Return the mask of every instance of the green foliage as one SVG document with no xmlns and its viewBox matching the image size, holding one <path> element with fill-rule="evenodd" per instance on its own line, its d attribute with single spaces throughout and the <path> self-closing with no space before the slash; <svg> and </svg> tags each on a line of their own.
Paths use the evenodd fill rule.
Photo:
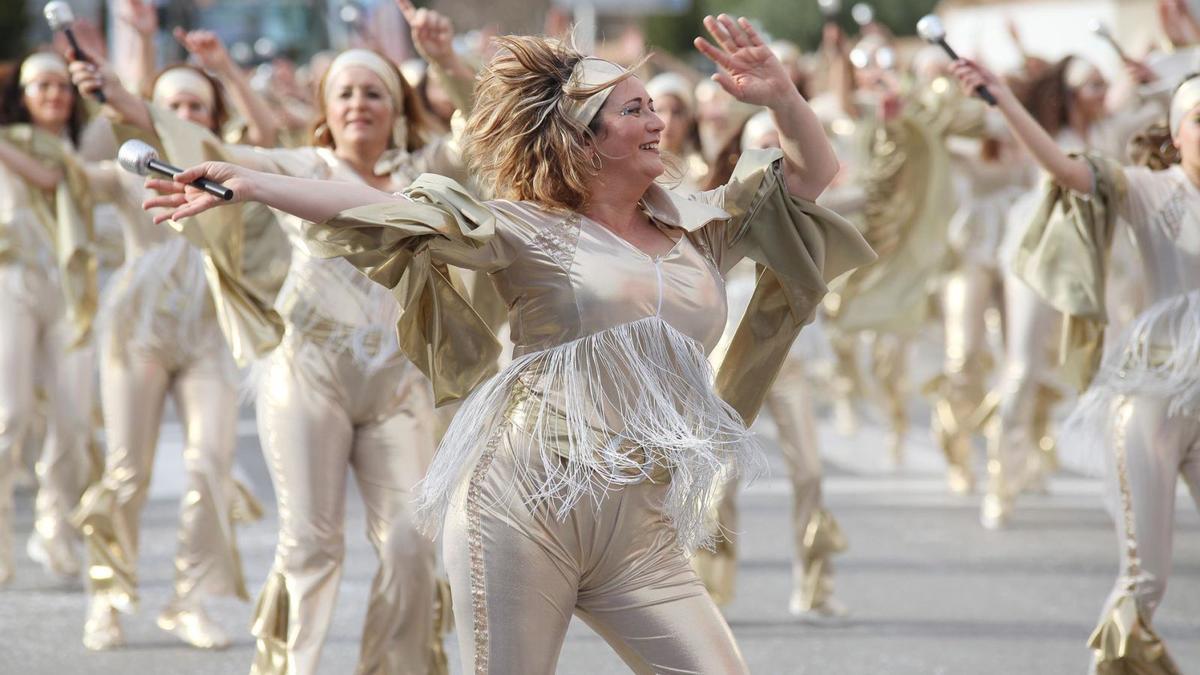
<svg viewBox="0 0 1200 675">
<path fill-rule="evenodd" d="M 816 0 L 693 0 L 692 8 L 681 15 L 647 17 L 643 24 L 650 44 L 659 49 L 686 56 L 693 50 L 691 43 L 694 36 L 706 34 L 701 19 L 707 14 L 724 13 L 749 17 L 773 39 L 789 39 L 809 51 L 816 49 L 820 42 L 823 20 Z M 877 21 L 886 25 L 897 35 L 913 35 L 917 19 L 932 11 L 938 0 L 877 0 L 872 3 Z M 854 0 L 845 0 L 837 22 L 852 35 L 858 31 L 850 15 Z"/>
<path fill-rule="evenodd" d="M 15 0 L 6 0 L 0 3 L 0 60 L 14 60 L 25 55 L 27 49 L 26 36 L 29 31 L 31 19 L 26 2 Z"/>
</svg>

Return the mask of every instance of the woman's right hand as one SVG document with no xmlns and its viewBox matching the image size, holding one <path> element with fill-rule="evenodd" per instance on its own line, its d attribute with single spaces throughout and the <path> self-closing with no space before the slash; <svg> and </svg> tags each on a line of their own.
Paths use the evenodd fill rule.
<svg viewBox="0 0 1200 675">
<path fill-rule="evenodd" d="M 172 179 L 148 178 L 144 185 L 158 194 L 145 200 L 141 206 L 146 210 L 161 208 L 165 210 L 154 215 L 154 223 L 161 223 L 167 220 L 177 220 L 199 214 L 219 206 L 254 200 L 255 172 L 242 166 L 222 162 L 204 162 L 175 175 Z M 233 191 L 233 200 L 225 201 L 190 184 L 202 177 L 222 184 Z"/>
<path fill-rule="evenodd" d="M 1006 83 L 988 69 L 972 60 L 968 59 L 959 59 L 951 64 L 950 71 L 959 82 L 963 92 L 968 95 L 973 95 L 978 86 L 985 86 L 999 100 L 1004 96 L 1011 97 L 1012 93 Z"/>
<path fill-rule="evenodd" d="M 110 101 L 114 94 L 119 94 L 115 90 L 120 88 L 119 79 L 106 62 L 73 61 L 68 64 L 72 82 L 82 95 L 92 97 L 96 91 L 102 91 Z"/>
</svg>

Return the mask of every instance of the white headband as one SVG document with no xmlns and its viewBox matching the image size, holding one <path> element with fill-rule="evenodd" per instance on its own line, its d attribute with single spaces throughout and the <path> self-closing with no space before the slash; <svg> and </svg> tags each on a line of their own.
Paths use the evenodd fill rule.
<svg viewBox="0 0 1200 675">
<path fill-rule="evenodd" d="M 211 82 L 202 74 L 191 66 L 180 66 L 166 70 L 156 79 L 151 98 L 153 102 L 159 105 L 164 105 L 168 99 L 182 93 L 188 93 L 201 99 L 211 112 L 215 109 L 215 103 L 216 93 Z"/>
<path fill-rule="evenodd" d="M 1072 89 L 1077 89 L 1083 86 L 1089 80 L 1094 68 L 1091 63 L 1081 58 L 1076 57 L 1072 57 L 1068 63 L 1063 75 L 1065 84 Z"/>
<path fill-rule="evenodd" d="M 774 118 L 769 110 L 761 110 L 748 119 L 744 125 L 740 139 L 740 148 L 743 152 L 747 150 L 761 148 L 754 145 L 761 137 L 776 130 Z"/>
<path fill-rule="evenodd" d="M 402 114 L 403 108 L 403 89 L 395 67 L 389 62 L 374 52 L 363 49 L 351 49 L 342 52 L 331 62 L 325 74 L 322 95 L 323 100 L 328 96 L 328 88 L 330 84 L 341 72 L 351 67 L 364 67 L 379 77 L 390 95 L 397 114 Z"/>
<path fill-rule="evenodd" d="M 653 99 L 657 100 L 669 95 L 677 97 L 689 112 L 694 111 L 695 107 L 695 102 L 693 94 L 693 87 L 686 78 L 676 73 L 662 73 L 649 80 L 646 84 L 647 91 Z"/>
<path fill-rule="evenodd" d="M 593 57 L 584 57 L 577 62 L 564 89 L 563 103 L 568 114 L 585 125 L 590 124 L 615 86 L 615 81 L 628 73 L 627 69 L 608 61 Z M 576 98 L 569 95 L 574 90 L 588 89 L 606 84 L 608 86 L 584 98 Z"/>
<path fill-rule="evenodd" d="M 1178 134 L 1184 119 L 1189 112 L 1200 104 L 1200 76 L 1193 76 L 1182 83 L 1176 90 L 1172 97 L 1169 113 L 1169 125 L 1172 138 L 1175 138 Z"/>
<path fill-rule="evenodd" d="M 37 52 L 29 56 L 23 61 L 19 73 L 19 84 L 24 87 L 42 74 L 51 73 L 58 74 L 69 81 L 70 79 L 65 61 L 57 55 L 49 52 Z"/>
</svg>

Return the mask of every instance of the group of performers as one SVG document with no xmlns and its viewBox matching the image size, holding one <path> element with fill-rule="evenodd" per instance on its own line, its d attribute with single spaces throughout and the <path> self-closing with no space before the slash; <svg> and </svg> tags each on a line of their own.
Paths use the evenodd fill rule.
<svg viewBox="0 0 1200 675">
<path fill-rule="evenodd" d="M 1114 96 L 1098 69 L 1078 57 L 1051 63 L 1032 57 L 1005 77 L 929 46 L 901 60 L 898 41 L 869 21 L 855 43 L 831 22 L 817 56 L 765 39 L 747 18 L 707 17 L 695 45 L 717 73 L 708 80 L 672 61 L 584 55 L 565 37 L 507 36 L 460 56 L 447 18 L 398 0 L 423 64 L 403 69 L 374 49 L 350 49 L 312 61 L 310 87 L 256 88 L 212 33 L 175 31 L 192 60 L 156 71 L 154 9 L 142 0 L 122 0 L 118 32 L 140 59 L 124 71 L 78 53 L 33 52 L 12 69 L 0 109 L 0 585 L 13 577 L 12 491 L 26 452 L 36 454 L 36 520 L 25 549 L 53 575 L 87 578 L 83 644 L 98 651 L 122 646 L 121 615 L 137 610 L 139 528 L 168 394 L 184 427 L 184 477 L 173 596 L 156 623 L 195 648 L 224 648 L 230 639 L 204 608 L 212 596 L 248 597 L 235 526 L 262 513 L 251 493 L 233 478 L 239 390 L 250 390 L 280 522 L 276 552 L 250 621 L 257 647 L 251 673 L 316 673 L 336 603 L 345 553 L 346 473 L 354 471 L 377 561 L 357 665 L 362 673 L 445 673 L 444 634 L 454 618 L 464 672 L 553 673 L 571 616 L 585 620 L 635 672 L 744 672 L 747 666 L 719 609 L 736 590 L 738 489 L 764 462 L 750 426 L 762 410 L 772 418 L 792 486 L 794 567 L 790 612 L 820 622 L 847 613 L 834 594 L 832 558 L 848 544 L 823 500 L 815 405 L 828 402 L 842 431 L 852 433 L 870 393 L 884 411 L 891 461 L 904 463 L 911 395 L 929 397 L 932 434 L 946 459 L 948 490 L 981 494 L 981 524 L 1004 528 L 1022 492 L 1041 490 L 1058 464 L 1104 476 L 1120 545 L 1121 572 L 1089 645 L 1097 673 L 1177 673 L 1151 622 L 1169 576 L 1176 480 L 1200 494 L 1196 415 L 1200 390 L 1200 259 L 1200 77 L 1173 78 L 1130 59 L 1125 96 Z M 147 180 L 119 167 L 115 145 L 136 138 L 185 171 Z M 936 324 L 946 350 L 940 374 L 921 387 L 910 383 L 907 354 Z M 233 190 L 228 202 L 192 185 L 203 177 Z M 986 446 L 986 480 L 976 477 L 976 441 Z"/>
</svg>

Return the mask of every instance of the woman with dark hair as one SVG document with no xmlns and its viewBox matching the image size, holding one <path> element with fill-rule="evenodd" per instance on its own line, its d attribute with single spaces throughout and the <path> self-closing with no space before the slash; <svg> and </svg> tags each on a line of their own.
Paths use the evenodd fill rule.
<svg viewBox="0 0 1200 675">
<path fill-rule="evenodd" d="M 1095 673 L 1179 673 L 1150 622 L 1163 597 L 1170 572 L 1176 485 L 1183 477 L 1200 507 L 1200 426 L 1195 415 L 1200 405 L 1200 193 L 1200 76 L 1187 79 L 1174 91 L 1167 122 L 1181 162 L 1161 171 L 1121 164 L 1096 153 L 1069 156 L 1023 107 L 999 78 L 972 61 L 958 61 L 953 70 L 966 92 L 986 85 L 993 93 L 1008 125 L 1054 182 L 1036 216 L 1022 237 L 1014 269 L 1046 301 L 1070 319 L 1063 342 L 1088 370 L 1086 380 L 1091 382 L 1062 433 L 1064 459 L 1077 468 L 1100 470 L 1106 475 L 1106 500 L 1117 527 L 1121 570 L 1090 641 Z M 1099 339 L 1106 320 L 1107 248 L 1122 235 L 1121 221 L 1128 225 L 1139 246 L 1140 277 L 1144 279 L 1148 304 L 1122 331 L 1112 331 L 1101 359 Z"/>
<path fill-rule="evenodd" d="M 96 307 L 96 264 L 89 246 L 92 238 L 91 199 L 82 165 L 74 157 L 83 117 L 82 106 L 68 75 L 66 63 L 54 53 L 38 52 L 25 58 L 5 84 L 0 109 L 0 327 L 0 482 L 0 585 L 12 578 L 11 528 L 12 484 L 17 455 L 34 416 L 38 385 L 47 393 L 51 436 L 39 455 L 35 526 L 27 546 L 30 556 L 56 575 L 70 577 L 78 574 L 79 565 L 68 517 L 84 485 L 93 391 L 90 352 L 91 323 Z"/>
<path fill-rule="evenodd" d="M 224 163 L 206 163 L 152 185 L 166 194 L 146 203 L 172 209 L 160 219 L 189 217 L 218 205 L 185 185 L 201 175 L 225 182 L 239 199 L 256 200 L 304 217 L 307 246 L 314 254 L 345 257 L 405 303 L 398 327 L 404 349 L 431 379 L 439 398 L 468 397 L 446 433 L 420 494 L 420 510 L 431 529 L 441 528 L 465 673 L 553 673 L 572 612 L 595 628 L 636 672 L 739 673 L 747 669 L 729 630 L 688 563 L 686 550 L 711 539 L 703 524 L 718 485 L 758 458 L 744 423 L 752 418 L 781 358 L 824 294 L 828 279 L 871 259 L 871 251 L 850 224 L 812 203 L 836 173 L 837 161 L 816 118 L 749 23 L 724 16 L 704 20 L 721 48 L 697 38 L 697 47 L 721 67 L 715 79 L 736 98 L 774 110 L 783 149 L 747 154 L 728 185 L 684 198 L 654 183 L 665 169 L 659 151 L 663 125 L 644 86 L 629 70 L 544 38 L 506 36 L 479 82 L 463 150 L 478 178 L 501 199 L 482 203 L 449 178 L 427 174 L 398 195 L 366 187 L 284 177 Z M 513 362 L 494 376 L 495 339 L 447 274 L 447 265 L 487 271 L 507 305 L 516 350 Z M 745 256 L 768 266 L 716 384 L 705 356 L 723 332 L 726 302 L 722 275 Z"/>
<path fill-rule="evenodd" d="M 380 560 L 368 605 L 359 663 L 361 672 L 437 672 L 445 669 L 439 634 L 435 636 L 435 548 L 417 532 L 410 503 L 414 486 L 423 476 L 433 454 L 433 402 L 422 374 L 400 353 L 394 329 L 401 307 L 387 290 L 368 281 L 347 261 L 315 258 L 302 240 L 303 220 L 282 217 L 280 221 L 292 244 L 290 268 L 272 308 L 254 300 L 253 287 L 227 246 L 241 237 L 224 211 L 181 223 L 180 227 L 201 243 L 218 273 L 218 308 L 237 326 L 250 351 L 264 353 L 255 370 L 259 433 L 277 497 L 280 531 L 273 569 L 260 596 L 251 627 L 258 641 L 254 673 L 314 673 L 335 608 L 344 555 L 345 475 L 353 469 L 366 507 L 368 536 Z M 78 63 L 72 66 L 81 90 L 105 89 L 111 111 L 126 123 L 154 136 L 172 162 L 185 163 L 220 157 L 276 174 L 330 181 L 337 191 L 366 185 L 391 192 L 402 190 L 423 170 L 460 174 L 457 147 L 450 139 L 427 137 L 417 100 L 393 63 L 376 52 L 356 48 L 338 54 L 320 85 L 319 113 L 308 148 L 280 149 L 222 144 L 213 134 L 131 96 L 103 72 Z M 449 72 L 457 72 L 449 22 L 435 13 L 407 8 L 415 42 Z"/>
</svg>

